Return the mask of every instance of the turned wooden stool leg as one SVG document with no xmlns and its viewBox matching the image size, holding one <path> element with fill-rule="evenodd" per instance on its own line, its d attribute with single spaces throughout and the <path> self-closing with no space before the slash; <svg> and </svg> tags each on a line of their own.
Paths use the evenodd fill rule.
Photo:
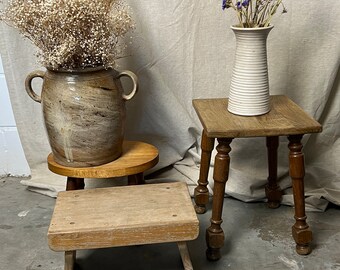
<svg viewBox="0 0 340 270">
<path fill-rule="evenodd" d="M 296 243 L 296 250 L 298 254 L 302 255 L 306 255 L 310 253 L 311 249 L 312 233 L 306 221 L 305 209 L 304 186 L 304 177 L 305 173 L 304 162 L 304 155 L 302 152 L 302 147 L 301 140 L 303 135 L 295 135 L 293 136 L 288 136 L 289 142 L 288 146 L 290 150 L 289 157 L 289 169 L 292 180 L 295 210 L 295 219 L 296 221 L 292 228 L 292 232 L 294 239 Z"/>
<path fill-rule="evenodd" d="M 66 189 L 67 191 L 69 190 L 73 190 L 84 189 L 85 185 L 84 182 L 84 178 L 79 178 L 67 177 Z"/>
<path fill-rule="evenodd" d="M 211 156 L 212 151 L 214 147 L 215 138 L 209 138 L 206 134 L 204 129 L 202 133 L 201 146 L 202 152 L 201 156 L 200 173 L 198 183 L 197 181 L 198 185 L 195 189 L 194 193 L 195 205 L 195 209 L 196 213 L 201 214 L 205 213 L 206 209 L 206 205 L 208 204 L 209 200 L 209 192 L 207 188 L 208 182 L 208 175 L 210 166 Z"/>
<path fill-rule="evenodd" d="M 265 190 L 268 201 L 268 204 L 267 202 L 269 208 L 275 208 L 279 207 L 282 199 L 282 192 L 280 188 L 277 183 L 277 151 L 279 143 L 279 137 L 277 136 L 273 136 L 271 137 L 266 137 L 267 152 L 268 160 L 268 183 L 265 187 Z"/>
<path fill-rule="evenodd" d="M 207 229 L 206 234 L 206 239 L 208 248 L 206 252 L 207 258 L 210 260 L 217 260 L 221 258 L 220 249 L 224 244 L 224 233 L 221 227 L 221 223 L 223 222 L 222 218 L 223 203 L 224 199 L 225 187 L 228 177 L 230 160 L 229 153 L 231 150 L 230 144 L 233 140 L 230 138 L 224 138 L 222 139 L 218 139 L 217 154 L 215 158 L 214 172 L 213 176 L 214 180 L 212 217 L 210 221 L 211 221 L 211 226 Z"/>
<path fill-rule="evenodd" d="M 74 269 L 75 261 L 75 251 L 66 251 L 65 254 L 65 263 L 64 270 L 72 270 Z"/>
<path fill-rule="evenodd" d="M 133 175 L 129 175 L 128 178 L 128 185 L 134 185 L 145 184 L 143 172 Z"/>
</svg>

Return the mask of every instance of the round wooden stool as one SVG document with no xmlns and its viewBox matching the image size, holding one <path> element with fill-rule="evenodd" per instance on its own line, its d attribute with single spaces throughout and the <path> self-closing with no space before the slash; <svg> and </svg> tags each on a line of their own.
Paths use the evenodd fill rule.
<svg viewBox="0 0 340 270">
<path fill-rule="evenodd" d="M 128 176 L 128 185 L 136 184 L 140 184 L 144 183 L 143 172 L 157 165 L 158 159 L 158 152 L 157 148 L 147 143 L 135 141 L 124 141 L 123 146 L 123 152 L 121 157 L 109 163 L 103 165 L 92 167 L 84 167 L 80 168 L 72 167 L 67 167 L 56 163 L 53 157 L 53 153 L 49 154 L 47 161 L 49 170 L 60 175 L 67 176 L 66 190 L 84 189 L 84 178 L 108 178 Z"/>
</svg>

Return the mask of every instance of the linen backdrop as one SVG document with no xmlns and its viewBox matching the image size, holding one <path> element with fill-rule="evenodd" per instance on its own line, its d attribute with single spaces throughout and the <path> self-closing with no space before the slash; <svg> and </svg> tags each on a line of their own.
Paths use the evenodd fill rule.
<svg viewBox="0 0 340 270">
<path fill-rule="evenodd" d="M 236 23 L 236 17 L 232 9 L 221 11 L 221 0 L 174 0 L 170 1 L 128 0 L 134 14 L 137 29 L 126 38 L 128 49 L 125 56 L 119 63 L 118 70 L 130 69 L 138 75 L 140 83 L 139 92 L 135 98 L 127 103 L 127 138 L 149 142 L 158 147 L 160 154 L 160 163 L 150 172 L 154 183 L 164 179 L 186 181 L 192 191 L 198 178 L 200 157 L 200 139 L 202 128 L 192 106 L 192 98 L 207 98 L 228 97 L 235 47 L 235 38 L 229 26 Z M 323 125 L 323 133 L 315 135 L 307 135 L 303 138 L 306 168 L 305 185 L 307 210 L 324 210 L 329 202 L 340 205 L 340 184 L 339 169 L 340 165 L 339 124 L 340 89 L 339 82 L 340 36 L 340 5 L 333 2 L 316 0 L 306 1 L 284 0 L 288 14 L 277 14 L 273 21 L 274 27 L 268 37 L 268 57 L 271 94 L 285 94 Z M 42 120 L 40 104 L 33 102 L 24 91 L 24 79 L 28 73 L 40 67 L 36 63 L 33 47 L 13 30 L 1 23 L 1 51 L 13 109 L 24 150 L 32 171 L 31 179 L 21 181 L 32 190 L 52 196 L 65 188 L 65 179 L 47 171 L 46 158 L 50 151 Z M 265 138 L 235 139 L 232 144 L 230 176 L 226 188 L 226 194 L 247 202 L 265 200 L 264 187 L 267 175 Z M 279 155 L 279 185 L 286 191 L 282 203 L 292 205 L 291 182 L 288 173 L 288 161 L 287 138 L 280 138 Z M 88 185 L 110 185 L 121 181 L 97 180 L 87 180 Z M 210 173 L 210 189 L 214 183 Z"/>
</svg>

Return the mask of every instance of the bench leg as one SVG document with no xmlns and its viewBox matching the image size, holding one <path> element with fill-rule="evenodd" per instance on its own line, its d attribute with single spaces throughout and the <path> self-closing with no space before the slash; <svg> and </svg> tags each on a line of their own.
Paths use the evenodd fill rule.
<svg viewBox="0 0 340 270">
<path fill-rule="evenodd" d="M 65 254 L 65 265 L 64 270 L 74 270 L 75 260 L 76 255 L 76 251 L 66 251 Z"/>
<path fill-rule="evenodd" d="M 197 214 L 201 214 L 205 213 L 206 209 L 206 205 L 208 204 L 209 200 L 209 192 L 207 188 L 208 182 L 208 175 L 210 166 L 211 156 L 212 151 L 214 147 L 215 138 L 208 138 L 204 130 L 203 130 L 201 142 L 201 146 L 202 152 L 201 156 L 200 173 L 198 182 L 198 185 L 195 189 L 194 193 L 195 205 L 195 210 Z"/>
<path fill-rule="evenodd" d="M 289 170 L 292 181 L 293 192 L 295 211 L 295 215 L 294 217 L 296 221 L 292 228 L 292 234 L 294 239 L 296 243 L 296 249 L 297 253 L 301 255 L 308 255 L 311 251 L 312 232 L 306 222 L 307 217 L 305 213 L 304 180 L 305 171 L 304 164 L 304 155 L 302 151 L 302 142 L 301 144 L 302 135 L 295 135 L 293 136 L 288 136 L 289 142 L 288 146 L 290 150 L 289 157 Z"/>
<path fill-rule="evenodd" d="M 268 183 L 265 187 L 265 190 L 266 196 L 268 200 L 267 204 L 269 208 L 278 208 L 280 205 L 282 198 L 282 192 L 280 188 L 277 183 L 277 151 L 279 143 L 279 137 L 277 136 L 273 136 L 271 137 L 266 137 L 267 152 L 268 162 Z"/>
<path fill-rule="evenodd" d="M 177 242 L 177 243 L 181 257 L 183 265 L 185 270 L 193 270 L 193 267 L 191 261 L 189 252 L 187 246 L 186 242 Z"/>
</svg>

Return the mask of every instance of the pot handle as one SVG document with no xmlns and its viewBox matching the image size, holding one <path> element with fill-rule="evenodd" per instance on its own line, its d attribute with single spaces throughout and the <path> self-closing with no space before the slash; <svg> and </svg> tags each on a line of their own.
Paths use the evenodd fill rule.
<svg viewBox="0 0 340 270">
<path fill-rule="evenodd" d="M 25 81 L 25 88 L 28 95 L 35 101 L 41 103 L 41 96 L 37 95 L 34 91 L 32 87 L 32 82 L 34 78 L 39 77 L 43 79 L 44 79 L 45 72 L 38 70 L 37 70 L 28 74 Z"/>
<path fill-rule="evenodd" d="M 126 70 L 119 73 L 118 78 L 125 76 L 129 77 L 132 80 L 133 84 L 133 88 L 130 94 L 126 95 L 127 94 L 123 94 L 123 96 L 122 96 L 125 101 L 127 101 L 133 98 L 137 92 L 138 90 L 138 79 L 136 75 L 133 72 Z"/>
</svg>

